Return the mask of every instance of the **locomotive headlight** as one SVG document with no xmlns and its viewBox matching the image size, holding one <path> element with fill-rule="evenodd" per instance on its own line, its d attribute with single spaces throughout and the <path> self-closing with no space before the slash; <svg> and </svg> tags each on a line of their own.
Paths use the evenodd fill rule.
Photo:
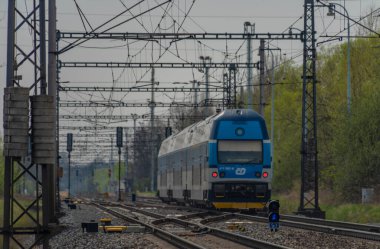
<svg viewBox="0 0 380 249">
<path fill-rule="evenodd" d="M 224 178 L 225 176 L 225 172 L 220 172 L 219 174 L 220 178 Z"/>
<path fill-rule="evenodd" d="M 235 134 L 238 136 L 243 136 L 245 134 L 245 130 L 242 128 L 240 127 L 235 130 Z"/>
<path fill-rule="evenodd" d="M 214 178 L 218 177 L 218 173 L 216 172 L 212 172 L 212 177 Z"/>
<path fill-rule="evenodd" d="M 262 178 L 266 178 L 270 175 L 269 174 L 268 172 L 263 172 L 262 176 L 264 177 Z"/>
</svg>

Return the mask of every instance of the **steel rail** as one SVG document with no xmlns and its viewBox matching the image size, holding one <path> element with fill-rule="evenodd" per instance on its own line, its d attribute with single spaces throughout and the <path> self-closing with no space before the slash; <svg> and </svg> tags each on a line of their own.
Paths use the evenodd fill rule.
<svg viewBox="0 0 380 249">
<path fill-rule="evenodd" d="M 339 235 L 352 237 L 369 240 L 380 241 L 380 226 L 369 225 L 353 223 L 319 219 L 290 215 L 281 215 L 280 225 L 303 229 Z M 250 215 L 233 213 L 225 212 L 218 212 L 221 214 L 218 216 L 210 217 L 205 219 L 201 221 L 201 224 L 205 224 L 221 220 L 229 219 L 234 218 L 238 218 L 250 220 L 257 222 L 266 223 L 268 222 L 267 218 L 263 216 L 254 216 Z"/>
<path fill-rule="evenodd" d="M 145 223 L 141 221 L 127 216 L 108 208 L 107 208 L 100 204 L 94 203 L 96 202 L 91 202 L 91 204 L 121 219 L 131 222 L 139 224 L 147 228 L 156 236 L 170 243 L 171 244 L 180 248 L 189 249 L 207 249 L 194 243 L 181 238 L 181 237 L 175 235 L 158 228 L 149 224 Z"/>
<path fill-rule="evenodd" d="M 337 223 L 322 220 L 317 224 L 315 223 L 313 224 L 308 221 L 312 220 L 308 218 L 302 219 L 302 218 L 297 221 L 293 220 L 294 221 L 288 220 L 282 216 L 280 223 L 281 225 L 291 227 L 320 232 L 331 234 L 346 236 L 364 239 L 369 240 L 380 241 L 380 233 L 371 232 L 360 230 L 362 226 L 358 223 L 356 227 L 351 223 L 350 227 L 345 227 L 341 224 L 340 226 L 336 226 L 332 225 Z M 268 219 L 263 217 L 241 214 L 235 214 L 235 217 L 240 218 L 246 219 L 258 222 L 268 222 Z"/>
<path fill-rule="evenodd" d="M 259 240 L 245 236 L 237 234 L 231 233 L 215 228 L 204 225 L 202 227 L 198 224 L 180 219 L 172 218 L 167 218 L 166 216 L 155 213 L 145 210 L 143 210 L 129 206 L 121 204 L 119 206 L 132 211 L 156 218 L 158 219 L 151 224 L 159 224 L 171 222 L 178 224 L 185 227 L 198 227 L 203 228 L 208 230 L 210 235 L 214 235 L 223 239 L 226 239 L 242 245 L 247 246 L 251 248 L 270 249 L 287 249 L 288 247 L 283 246 Z"/>
<path fill-rule="evenodd" d="M 369 225 L 363 224 L 354 223 L 337 221 L 331 220 L 326 220 L 311 218 L 298 216 L 290 215 L 282 215 L 281 218 L 286 220 L 300 222 L 305 222 L 320 225 L 337 227 L 341 228 L 357 230 L 371 232 L 380 234 L 380 226 Z"/>
</svg>

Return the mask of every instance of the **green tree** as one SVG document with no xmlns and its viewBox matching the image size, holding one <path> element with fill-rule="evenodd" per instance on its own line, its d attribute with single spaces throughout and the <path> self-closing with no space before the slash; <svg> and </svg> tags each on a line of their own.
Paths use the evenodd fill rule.
<svg viewBox="0 0 380 249">
<path fill-rule="evenodd" d="M 369 82 L 363 85 L 361 97 L 356 99 L 353 105 L 351 114 L 342 118 L 341 123 L 342 129 L 338 130 L 336 136 L 334 143 L 335 150 L 334 152 L 336 169 L 335 189 L 342 199 L 346 201 L 356 201 L 360 200 L 361 188 L 376 187 L 380 184 L 380 116 L 380 87 L 378 83 Z"/>
<path fill-rule="evenodd" d="M 4 172 L 4 164 L 3 147 L 3 141 L 1 133 L 0 136 L 0 154 L 1 152 L 0 157 L 0 193 L 2 196 L 4 189 L 2 188 L 4 188 L 3 184 Z"/>
<path fill-rule="evenodd" d="M 275 148 L 274 151 L 274 191 L 284 191 L 291 190 L 294 183 L 294 179 L 299 179 L 300 173 L 300 152 L 301 126 L 301 111 L 302 91 L 302 85 L 300 82 L 301 71 L 299 67 L 295 66 L 290 62 L 286 62 L 280 66 L 276 73 L 276 82 L 280 84 L 275 85 L 276 89 L 275 102 L 275 136 L 273 140 Z M 270 115 L 271 107 L 269 104 L 265 110 L 265 115 L 269 129 L 270 125 Z"/>
<path fill-rule="evenodd" d="M 318 134 L 318 154 L 321 177 L 321 188 L 334 190 L 335 194 L 340 200 L 355 201 L 359 199 L 361 187 L 376 187 L 380 186 L 379 161 L 379 138 L 380 88 L 378 82 L 380 78 L 380 72 L 377 68 L 380 62 L 380 51 L 377 47 L 375 39 L 352 40 L 351 47 L 351 72 L 352 106 L 351 115 L 347 114 L 347 44 L 324 48 L 318 52 L 317 63 L 317 112 Z M 273 186 L 274 191 L 289 191 L 295 183 L 299 186 L 300 174 L 300 146 L 302 91 L 302 72 L 301 67 L 289 62 L 283 63 L 276 69 L 276 83 L 275 111 L 274 162 L 275 168 Z M 271 103 L 265 110 L 265 116 L 269 127 Z M 267 101 L 271 91 L 267 91 Z"/>
</svg>

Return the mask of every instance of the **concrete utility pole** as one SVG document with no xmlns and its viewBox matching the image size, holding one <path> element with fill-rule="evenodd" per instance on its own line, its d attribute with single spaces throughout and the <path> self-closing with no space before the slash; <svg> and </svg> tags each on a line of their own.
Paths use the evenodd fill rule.
<svg viewBox="0 0 380 249">
<path fill-rule="evenodd" d="M 198 92 L 199 82 L 195 80 L 194 80 L 189 83 L 192 83 L 192 87 L 194 91 L 194 109 L 197 110 L 198 110 L 197 103 L 198 105 Z"/>
<path fill-rule="evenodd" d="M 121 149 L 123 145 L 123 128 L 121 127 L 117 127 L 116 130 L 116 144 L 118 148 L 118 201 L 119 201 L 123 200 L 121 198 Z"/>
<path fill-rule="evenodd" d="M 111 190 L 111 177 L 113 172 L 112 171 L 114 165 L 114 161 L 113 158 L 114 160 L 113 149 L 114 146 L 113 141 L 113 137 L 111 137 L 111 155 L 109 163 L 109 169 L 111 172 L 110 176 L 109 174 L 109 179 L 108 188 L 107 192 L 110 192 Z"/>
<path fill-rule="evenodd" d="M 272 60 L 272 65 L 271 88 L 271 145 L 272 161 L 272 165 L 271 163 L 272 170 L 273 170 L 275 158 L 274 157 L 274 124 L 275 106 L 275 68 L 274 55 L 272 50 L 269 50 L 271 54 Z M 276 59 L 276 63 L 277 65 L 277 61 Z"/>
<path fill-rule="evenodd" d="M 222 106 L 224 111 L 226 107 L 228 109 L 230 105 L 230 99 L 229 82 L 229 78 L 227 73 L 224 73 L 223 76 L 223 101 Z"/>
<path fill-rule="evenodd" d="M 259 114 L 263 116 L 264 114 L 264 108 L 265 104 L 264 93 L 265 73 L 265 40 L 261 38 L 260 43 L 259 55 L 260 57 L 259 67 L 260 73 L 260 87 L 259 85 L 260 93 L 260 99 L 259 110 Z"/>
<path fill-rule="evenodd" d="M 56 0 L 49 0 L 48 13 L 48 72 L 48 95 L 53 96 L 54 102 L 54 106 L 57 106 L 57 82 L 56 84 L 57 76 L 57 67 L 56 44 Z M 50 203 L 50 212 L 49 216 L 52 218 L 56 216 L 54 211 L 58 211 L 56 208 L 60 206 L 59 189 L 59 177 L 57 172 L 59 165 L 58 160 L 58 145 L 59 143 L 57 134 L 58 132 L 56 128 L 56 117 L 53 124 L 54 130 L 54 136 L 56 141 L 55 146 L 55 153 L 54 157 L 56 158 L 54 166 L 50 168 L 48 173 L 50 182 L 51 188 L 49 188 L 49 195 L 52 200 L 56 200 Z M 57 108 L 55 113 L 57 116 Z"/>
<path fill-rule="evenodd" d="M 205 96 L 206 102 L 206 106 L 209 106 L 209 97 L 210 99 L 209 94 L 209 68 L 205 63 L 205 83 L 206 91 Z M 211 58 L 207 57 L 206 56 L 206 60 L 209 59 L 211 63 Z M 208 108 L 206 110 L 208 113 Z"/>
<path fill-rule="evenodd" d="M 205 78 L 205 89 L 206 87 L 205 96 L 205 108 L 204 115 L 207 116 L 209 115 L 209 107 L 208 109 L 210 99 L 209 94 L 209 67 L 208 63 L 211 63 L 211 57 L 207 56 L 201 56 L 199 57 L 202 62 L 204 66 Z"/>
<path fill-rule="evenodd" d="M 151 70 L 151 102 L 150 100 L 151 108 L 151 184 L 150 188 L 152 192 L 153 191 L 155 190 L 155 161 L 154 156 L 155 158 L 154 147 L 154 130 L 153 132 L 154 126 L 154 114 L 155 106 L 154 108 L 155 103 L 154 96 L 155 73 L 155 69 L 153 67 Z"/>
<path fill-rule="evenodd" d="M 129 192 L 129 189 L 127 187 L 128 183 L 127 185 L 128 169 L 128 146 L 126 146 L 125 151 L 124 157 L 125 171 L 124 180 L 125 178 L 124 185 L 124 189 L 125 193 Z M 127 139 L 127 133 L 126 136 L 126 144 L 128 140 Z"/>
<path fill-rule="evenodd" d="M 53 166 L 45 163 L 41 163 L 42 171 L 42 187 L 45 191 L 42 191 L 42 197 L 43 205 L 42 209 L 44 214 L 43 220 L 43 224 L 47 227 L 49 222 L 54 220 L 55 210 L 55 177 L 53 177 L 53 173 L 52 168 L 56 167 L 54 162 Z M 40 36 L 40 49 L 39 47 L 40 65 L 41 68 L 40 73 L 40 95 L 47 95 L 46 87 L 47 89 L 46 74 L 46 35 Z M 45 1 L 40 1 L 40 15 L 39 19 L 40 25 L 40 32 L 44 34 L 46 33 L 46 28 L 45 23 L 46 19 L 45 14 Z M 52 126 L 53 130 L 56 128 Z M 47 129 L 47 126 L 43 128 Z M 33 123 L 32 128 L 33 130 Z"/>
<path fill-rule="evenodd" d="M 71 198 L 71 156 L 73 141 L 73 135 L 72 133 L 68 133 L 67 136 L 67 143 L 68 161 L 68 198 Z"/>
<path fill-rule="evenodd" d="M 244 97 L 243 94 L 244 96 L 243 84 L 244 83 L 240 82 L 240 97 L 239 106 L 244 104 Z"/>
<path fill-rule="evenodd" d="M 134 147 L 133 154 L 133 160 L 132 175 L 132 179 L 131 183 L 132 193 L 134 193 L 134 184 L 136 164 L 136 150 L 135 152 L 136 144 L 136 123 L 138 116 L 137 114 L 132 114 L 133 122 L 133 140 L 134 144 L 133 149 Z"/>
<path fill-rule="evenodd" d="M 245 22 L 244 25 L 244 33 L 248 35 L 247 40 L 247 62 L 248 64 L 252 64 L 252 43 L 251 34 L 255 34 L 255 23 L 251 24 L 250 22 Z M 248 105 L 248 109 L 253 109 L 253 69 L 252 67 L 248 67 L 247 72 L 247 85 Z"/>
<path fill-rule="evenodd" d="M 119 168 L 118 173 L 118 201 L 119 201 L 123 200 L 121 198 L 121 147 L 119 147 L 118 150 L 118 162 L 119 160 L 118 164 Z"/>
</svg>

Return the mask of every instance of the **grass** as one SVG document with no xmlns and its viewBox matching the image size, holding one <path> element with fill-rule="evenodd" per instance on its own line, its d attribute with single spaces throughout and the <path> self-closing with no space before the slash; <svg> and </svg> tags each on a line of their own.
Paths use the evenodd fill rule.
<svg viewBox="0 0 380 249">
<path fill-rule="evenodd" d="M 334 203 L 324 204 L 323 200 L 321 200 L 321 209 L 326 212 L 326 219 L 333 220 L 348 222 L 368 224 L 369 223 L 375 223 L 380 224 L 380 204 L 340 204 Z M 280 201 L 280 212 L 283 214 L 294 214 L 295 211 L 297 211 L 299 204 L 299 198 L 298 193 L 293 192 L 289 194 L 281 194 L 273 195 L 271 199 L 276 199 Z"/>
<path fill-rule="evenodd" d="M 109 181 L 118 181 L 119 176 L 118 178 L 119 168 L 118 163 L 112 167 L 112 174 L 110 179 L 109 174 L 109 168 L 100 168 L 95 170 L 94 177 L 94 183 L 97 184 L 97 191 L 101 193 L 107 192 L 108 191 Z M 125 171 L 125 167 L 124 162 L 121 162 L 120 173 L 121 171 L 121 179 L 124 179 Z"/>
<path fill-rule="evenodd" d="M 15 224 L 15 227 L 25 227 L 34 226 L 34 224 L 32 220 L 28 217 L 24 216 Z M 3 199 L 0 199 L 0 226 L 3 227 L 3 208 L 4 206 Z M 25 207 L 32 202 L 31 201 L 26 199 L 24 200 L 20 198 L 18 198 L 18 201 Z M 18 217 L 19 213 L 20 215 L 22 211 L 20 208 L 16 208 L 16 204 L 15 207 L 14 218 Z M 0 236 L 0 246 L 2 246 L 3 242 L 3 236 Z M 30 211 L 31 214 L 32 212 L 32 216 L 35 217 L 35 213 L 34 211 Z M 20 248 L 16 246 L 11 244 L 11 248 Z"/>
<path fill-rule="evenodd" d="M 156 197 L 156 192 L 141 192 L 137 191 L 137 196 L 146 197 Z"/>
<path fill-rule="evenodd" d="M 100 168 L 102 169 L 97 169 L 95 170 L 94 181 L 97 185 L 97 191 L 102 192 L 107 192 L 107 189 L 109 181 L 108 172 L 108 168 Z"/>
<path fill-rule="evenodd" d="M 342 204 L 344 205 L 332 206 L 322 206 L 321 208 L 326 211 L 326 217 L 327 219 L 343 221 L 350 222 L 367 224 L 368 223 L 375 223 L 380 224 L 380 204 Z"/>
</svg>

